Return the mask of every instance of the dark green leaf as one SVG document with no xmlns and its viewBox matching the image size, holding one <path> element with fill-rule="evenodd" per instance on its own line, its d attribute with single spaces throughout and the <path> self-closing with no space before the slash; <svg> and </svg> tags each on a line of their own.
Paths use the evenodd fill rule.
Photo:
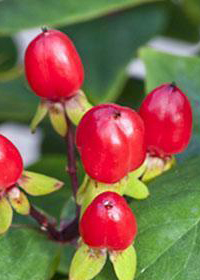
<svg viewBox="0 0 200 280">
<path fill-rule="evenodd" d="M 31 166 L 31 167 L 28 169 L 36 172 L 40 172 L 47 175 L 52 176 L 56 178 L 65 182 L 65 184 L 63 188 L 56 192 L 51 194 L 44 197 L 30 197 L 30 201 L 51 215 L 55 216 L 59 218 L 66 201 L 67 201 L 71 194 L 71 190 L 69 178 L 65 171 L 66 161 L 66 159 L 64 155 L 63 156 L 58 154 L 59 155 L 47 155 L 42 158 L 39 162 Z"/>
<path fill-rule="evenodd" d="M 84 88 L 88 98 L 95 103 L 114 100 L 120 93 L 127 78 L 126 70 L 126 66 L 134 56 L 138 48 L 139 47 L 144 44 L 153 36 L 162 30 L 165 20 L 165 14 L 162 6 L 153 4 L 145 5 L 119 13 L 115 13 L 106 17 L 91 21 L 71 26 L 63 30 L 73 39 L 73 40 L 80 54 L 84 64 L 85 70 L 85 79 Z"/>
<path fill-rule="evenodd" d="M 66 202 L 68 202 L 72 194 L 71 191 L 71 185 L 69 177 L 66 171 L 66 155 L 55 154 L 53 155 L 47 155 L 43 156 L 41 160 L 37 163 L 28 168 L 30 171 L 40 172 L 49 176 L 52 176 L 66 183 L 63 188 L 56 192 L 52 194 L 48 195 L 44 197 L 29 197 L 31 202 L 35 204 L 42 209 L 43 209 L 48 213 L 59 218 L 63 210 L 66 206 Z M 84 174 L 80 164 L 78 164 L 78 173 L 79 183 L 82 179 Z M 73 211 L 71 214 L 73 218 Z M 70 216 L 67 217 L 70 219 Z"/>
<path fill-rule="evenodd" d="M 32 230 L 28 229 L 12 229 L 2 238 L 0 240 L 0 249 L 1 255 L 0 262 L 1 280 L 42 280 L 48 280 L 52 273 L 52 267 L 57 254 L 58 249 L 57 245 L 49 241 L 42 235 Z"/>
<path fill-rule="evenodd" d="M 137 280 L 158 280 L 162 279 L 169 280 L 195 280 L 199 279 L 200 272 L 200 268 L 199 264 L 200 260 L 200 178 L 199 170 L 200 158 L 190 160 L 166 173 L 150 183 L 149 186 L 151 194 L 150 198 L 142 202 L 133 202 L 131 206 L 137 218 L 138 222 L 139 232 L 135 242 L 136 251 L 138 257 Z"/>
<path fill-rule="evenodd" d="M 192 42 L 196 42 L 196 44 L 199 40 L 199 27 L 195 24 L 190 19 L 183 10 L 179 3 L 168 1 L 167 0 L 166 6 L 168 13 L 168 18 L 169 16 L 167 27 L 163 35 L 172 38 L 176 39 L 174 40 L 180 39 L 186 41 Z"/>
<path fill-rule="evenodd" d="M 33 115 L 36 110 L 36 107 L 38 102 L 38 98 L 29 90 L 25 84 L 24 80 L 21 78 L 14 78 L 16 79 L 2 81 L 0 80 L 0 120 L 13 121 L 20 121 L 29 122 Z"/>
<path fill-rule="evenodd" d="M 53 25 L 70 24 L 76 22 L 78 22 L 103 15 L 113 11 L 115 12 L 122 9 L 130 7 L 147 2 L 151 2 L 154 0 L 111 0 L 113 1 L 101 0 L 97 1 L 89 0 L 82 1 L 60 0 L 55 1 L 53 0 L 33 1 L 25 0 L 22 1 L 18 0 L 11 0 L 9 1 L 1 1 L 0 6 L 0 32 L 5 33 L 11 33 L 27 28 L 44 25 Z"/>
<path fill-rule="evenodd" d="M 0 37 L 0 73 L 8 70 L 14 66 L 16 62 L 17 58 L 17 50 L 15 45 L 13 41 L 10 37 L 7 37 L 3 36 L 5 37 Z"/>
<path fill-rule="evenodd" d="M 183 7 L 185 10 L 185 11 L 188 15 L 193 21 L 194 23 L 199 24 L 200 22 L 200 4 L 199 0 L 185 0 L 181 1 L 183 2 Z"/>
</svg>

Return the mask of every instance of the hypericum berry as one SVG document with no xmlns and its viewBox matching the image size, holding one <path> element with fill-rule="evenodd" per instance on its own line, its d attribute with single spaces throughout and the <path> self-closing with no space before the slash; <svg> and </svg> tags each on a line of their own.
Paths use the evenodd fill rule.
<svg viewBox="0 0 200 280">
<path fill-rule="evenodd" d="M 80 123 L 77 129 L 76 142 L 85 169 L 89 176 L 100 182 L 112 184 L 123 178 L 127 173 L 136 169 L 141 165 L 145 158 L 146 150 L 144 134 L 144 125 L 142 120 L 138 114 L 132 109 L 112 104 L 105 104 L 94 107 L 85 114 Z"/>
<path fill-rule="evenodd" d="M 96 197 L 88 207 L 84 213 L 80 222 L 79 229 L 84 242 L 89 246 L 93 248 L 101 249 L 106 248 L 110 250 L 123 250 L 127 248 L 133 241 L 136 235 L 137 231 L 137 225 L 135 217 L 132 212 L 125 199 L 121 196 L 116 193 L 112 192 L 104 192 Z"/>
<path fill-rule="evenodd" d="M 79 90 L 83 82 L 84 76 L 84 71 L 82 63 L 74 45 L 67 35 L 57 30 L 45 30 L 37 36 L 29 45 L 26 51 L 25 58 L 25 71 L 30 86 L 35 93 L 42 98 L 57 101 L 68 98 L 76 94 L 76 91 Z"/>
<path fill-rule="evenodd" d="M 23 162 L 20 154 L 16 147 L 5 137 L 2 135 L 0 135 L 0 191 L 4 190 L 15 184 L 21 175 L 23 170 Z"/>
<path fill-rule="evenodd" d="M 144 100 L 140 108 L 139 113 L 143 120 L 145 125 L 146 137 L 147 143 L 147 147 L 151 155 L 162 157 L 179 153 L 185 150 L 190 140 L 192 132 L 192 111 L 190 103 L 186 96 L 176 85 L 167 83 L 160 86 L 153 90 Z"/>
</svg>

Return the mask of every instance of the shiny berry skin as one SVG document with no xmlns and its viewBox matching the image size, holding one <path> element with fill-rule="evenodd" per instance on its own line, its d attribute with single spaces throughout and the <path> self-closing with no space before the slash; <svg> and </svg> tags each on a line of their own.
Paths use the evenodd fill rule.
<svg viewBox="0 0 200 280">
<path fill-rule="evenodd" d="M 173 84 L 163 84 L 152 91 L 144 100 L 140 108 L 139 113 L 143 120 L 145 125 L 147 145 L 150 154 L 155 155 L 160 157 L 164 157 L 175 154 L 183 152 L 186 148 L 191 138 L 192 130 L 192 111 L 190 103 L 186 96 L 178 87 Z"/>
<path fill-rule="evenodd" d="M 5 137 L 2 135 L 0 135 L 0 186 L 0 191 L 5 190 L 14 184 L 15 184 L 21 175 L 23 170 L 23 162 L 20 154 L 16 147 Z"/>
<path fill-rule="evenodd" d="M 89 246 L 93 248 L 101 249 L 106 248 L 110 250 L 123 250 L 132 244 L 137 232 L 137 225 L 135 217 L 132 212 L 125 199 L 121 196 L 116 193 L 112 192 L 104 192 L 96 197 L 88 207 L 84 213 L 80 222 L 79 226 L 79 230 L 84 242 Z"/>
<path fill-rule="evenodd" d="M 29 45 L 25 54 L 25 68 L 26 76 L 30 86 L 35 93 L 42 98 L 57 101 L 68 98 L 74 95 L 78 89 L 79 90 L 82 85 L 84 78 L 84 71 L 82 63 L 74 45 L 67 35 L 57 30 L 45 30 L 34 39 Z"/>
<path fill-rule="evenodd" d="M 136 169 L 141 165 L 145 158 L 146 150 L 144 134 L 144 125 L 142 120 L 138 114 L 133 110 L 129 108 L 120 106 L 113 104 L 106 104 L 100 105 L 94 107 L 85 114 L 80 123 L 77 129 L 76 138 L 76 143 L 81 156 L 83 165 L 88 175 L 97 181 L 110 184 L 118 181 L 128 174 L 127 173 Z"/>
</svg>

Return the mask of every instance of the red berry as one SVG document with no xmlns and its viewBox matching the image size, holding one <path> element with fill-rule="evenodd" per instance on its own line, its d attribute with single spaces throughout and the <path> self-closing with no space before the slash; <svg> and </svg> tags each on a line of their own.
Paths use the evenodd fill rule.
<svg viewBox="0 0 200 280">
<path fill-rule="evenodd" d="M 43 98 L 57 101 L 64 98 L 68 98 L 74 95 L 78 89 L 79 90 L 83 82 L 84 76 L 84 71 L 82 63 L 74 45 L 67 35 L 57 30 L 45 30 L 34 39 L 29 45 L 26 51 L 25 58 L 25 69 L 27 78 L 30 86 L 37 95 Z"/>
<path fill-rule="evenodd" d="M 76 141 L 82 160 L 85 169 L 89 176 L 98 181 L 106 183 L 115 183 L 125 176 L 128 172 L 132 171 L 140 166 L 144 160 L 146 152 L 144 134 L 144 127 L 143 122 L 139 115 L 133 109 L 112 104 L 105 104 L 94 107 L 85 114 L 77 128 Z"/>
<path fill-rule="evenodd" d="M 185 150 L 190 140 L 192 132 L 192 111 L 190 103 L 188 99 L 184 94 L 178 87 L 173 84 L 163 84 L 152 91 L 144 100 L 140 108 L 139 113 L 144 121 L 146 134 L 147 147 L 151 155 L 156 155 L 162 157 L 179 153 Z"/>
<path fill-rule="evenodd" d="M 132 212 L 125 199 L 121 196 L 116 193 L 112 192 L 104 192 L 96 197 L 93 201 L 88 207 L 84 213 L 80 222 L 79 229 L 84 242 L 88 245 L 93 248 L 97 248 L 101 249 L 106 248 L 110 250 L 123 250 L 132 244 L 137 232 L 137 225 L 135 217 Z"/>
<path fill-rule="evenodd" d="M 15 184 L 21 175 L 23 170 L 23 164 L 21 156 L 19 152 L 15 146 L 8 139 L 2 135 L 0 135 L 0 191 L 8 188 L 14 184 Z"/>
</svg>

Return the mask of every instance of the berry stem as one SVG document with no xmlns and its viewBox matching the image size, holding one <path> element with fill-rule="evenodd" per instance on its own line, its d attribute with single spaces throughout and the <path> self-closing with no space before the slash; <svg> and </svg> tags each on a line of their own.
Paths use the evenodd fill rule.
<svg viewBox="0 0 200 280">
<path fill-rule="evenodd" d="M 68 242 L 70 242 L 75 239 L 79 235 L 78 226 L 78 216 L 70 223 L 63 229 L 61 230 L 60 231 L 55 228 L 55 224 L 51 221 L 42 213 L 38 211 L 35 207 L 31 206 L 30 212 L 30 216 L 36 220 L 40 226 L 40 228 L 42 231 L 46 231 L 48 235 L 52 240 L 63 243 Z"/>
<path fill-rule="evenodd" d="M 36 220 L 40 226 L 40 228 L 42 231 L 46 231 L 48 233 L 49 237 L 55 240 L 59 241 L 60 234 L 58 230 L 56 229 L 54 224 L 48 220 L 48 219 L 43 213 L 39 212 L 36 208 L 31 205 L 30 212 L 30 216 Z"/>
<path fill-rule="evenodd" d="M 68 126 L 68 130 L 67 134 L 65 138 L 66 142 L 67 154 L 67 158 L 68 162 L 67 171 L 70 177 L 72 188 L 73 194 L 75 199 L 76 199 L 76 195 L 78 188 L 79 185 L 77 175 L 76 161 L 75 154 L 75 146 L 74 144 L 75 140 L 74 129 L 72 124 L 66 114 L 66 119 Z"/>
</svg>

